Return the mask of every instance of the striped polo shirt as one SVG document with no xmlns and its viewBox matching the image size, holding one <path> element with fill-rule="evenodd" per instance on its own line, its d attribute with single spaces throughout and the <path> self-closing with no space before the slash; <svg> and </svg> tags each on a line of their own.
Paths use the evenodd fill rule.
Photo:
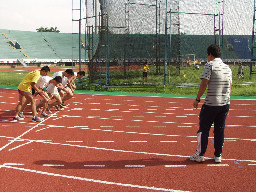
<svg viewBox="0 0 256 192">
<path fill-rule="evenodd" d="M 215 58 L 215 59 L 209 62 L 205 65 L 203 73 L 201 77 L 201 79 L 205 79 L 209 80 L 207 93 L 206 98 L 204 104 L 211 106 L 223 106 L 229 104 L 230 104 L 230 96 L 232 80 L 232 72 L 228 65 L 224 64 L 220 58 Z"/>
</svg>

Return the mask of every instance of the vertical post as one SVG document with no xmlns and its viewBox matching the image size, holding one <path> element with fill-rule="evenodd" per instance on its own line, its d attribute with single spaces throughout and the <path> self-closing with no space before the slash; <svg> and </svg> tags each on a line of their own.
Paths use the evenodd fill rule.
<svg viewBox="0 0 256 192">
<path fill-rule="evenodd" d="M 105 48 L 106 54 L 105 52 L 106 66 L 106 85 L 109 85 L 109 41 L 108 34 L 109 36 L 108 26 L 109 28 L 108 23 L 108 1 L 106 0 L 104 0 L 105 14 Z"/>
<path fill-rule="evenodd" d="M 252 78 L 253 70 L 253 66 L 254 62 L 253 64 L 254 56 L 254 49 L 256 48 L 255 43 L 255 28 L 256 12 L 256 0 L 254 0 L 254 5 L 253 10 L 254 8 L 253 12 L 254 11 L 253 17 L 253 21 L 252 34 L 252 42 L 251 53 L 251 57 L 250 72 L 250 79 Z"/>
<path fill-rule="evenodd" d="M 101 65 L 99 66 L 100 68 L 100 78 L 99 76 L 100 80 L 100 85 L 102 85 L 102 78 L 101 80 L 102 76 L 102 67 L 101 60 L 98 59 L 96 62 L 97 65 Z M 99 22 L 98 20 L 99 24 L 98 34 L 100 37 L 101 33 L 101 31 L 102 27 L 101 29 L 102 25 L 101 20 L 101 15 L 99 11 Z M 101 39 L 98 40 L 101 41 Z"/>
<path fill-rule="evenodd" d="M 169 36 L 170 40 L 169 39 L 170 43 L 170 46 L 169 44 L 170 48 L 170 52 L 169 55 L 170 53 L 169 66 L 169 86 L 171 83 L 171 61 L 172 55 L 171 57 L 172 52 L 172 48 L 171 45 L 172 47 L 172 42 L 171 37 L 172 39 L 171 31 L 172 27 L 171 26 L 171 7 L 170 10 L 170 38 Z"/>
<path fill-rule="evenodd" d="M 81 12 L 82 2 L 81 1 L 83 0 L 80 0 L 80 11 L 79 26 L 79 71 L 81 71 L 81 27 L 82 13 Z"/>
<path fill-rule="evenodd" d="M 167 49 L 167 31 L 168 33 L 167 28 L 167 0 L 166 0 L 166 4 L 165 17 L 165 53 L 164 68 L 164 87 L 166 83 L 166 77 L 167 73 L 166 75 L 167 67 L 167 52 L 168 54 Z"/>
<path fill-rule="evenodd" d="M 156 72 L 158 75 L 158 60 L 157 56 L 158 42 L 158 0 L 156 0 L 156 16 L 155 14 L 156 22 L 156 32 L 155 47 L 155 53 L 156 55 L 155 54 L 156 66 Z"/>
<path fill-rule="evenodd" d="M 217 44 L 216 30 L 216 18 L 215 20 L 216 15 L 214 14 L 213 18 L 214 16 L 214 43 Z"/>
<path fill-rule="evenodd" d="M 219 11 L 219 41 L 218 44 L 220 48 L 221 46 L 221 15 Z"/>
</svg>

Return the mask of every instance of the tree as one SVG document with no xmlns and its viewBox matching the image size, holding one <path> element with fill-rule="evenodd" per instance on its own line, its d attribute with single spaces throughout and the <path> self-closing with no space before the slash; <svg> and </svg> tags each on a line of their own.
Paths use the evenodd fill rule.
<svg viewBox="0 0 256 192">
<path fill-rule="evenodd" d="M 56 28 L 58 27 L 53 27 L 49 28 L 47 27 L 45 28 L 41 26 L 41 27 L 35 30 L 38 32 L 54 32 L 59 33 L 60 31 Z"/>
</svg>

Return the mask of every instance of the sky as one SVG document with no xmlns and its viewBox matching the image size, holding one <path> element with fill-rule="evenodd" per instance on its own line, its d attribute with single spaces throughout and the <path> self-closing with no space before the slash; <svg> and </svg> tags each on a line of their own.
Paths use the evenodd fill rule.
<svg viewBox="0 0 256 192">
<path fill-rule="evenodd" d="M 44 27 L 56 27 L 63 33 L 69 33 L 77 31 L 78 27 L 78 23 L 72 22 L 72 1 L 76 4 L 79 5 L 79 0 L 4 0 L 0 0 L 0 29 L 5 29 L 27 31 L 36 31 L 37 28 Z M 225 0 L 224 29 L 224 34 L 233 35 L 231 34 L 244 35 L 251 35 L 252 31 L 253 4 L 254 0 Z M 202 28 L 197 26 L 207 17 L 187 16 L 181 16 L 181 19 L 186 23 L 180 29 L 187 33 L 193 32 L 196 34 L 202 32 L 203 30 L 208 31 L 212 31 L 212 29 L 206 30 L 207 28 L 204 23 Z M 209 12 L 208 9 L 215 6 L 216 0 L 180 0 L 182 8 L 180 8 L 192 12 L 198 12 L 198 6 L 191 6 L 191 2 L 199 5 L 204 8 L 202 12 Z M 132 0 L 135 2 L 155 2 L 155 0 Z M 119 1 L 122 5 L 125 0 L 108 0 L 115 2 L 115 6 Z M 123 8 L 117 11 L 121 17 L 123 9 Z M 213 22 L 212 17 L 209 22 Z M 208 25 L 212 28 L 212 23 Z M 165 0 L 161 1 L 165 3 Z M 172 0 L 168 0 L 169 3 Z"/>
<path fill-rule="evenodd" d="M 5 29 L 27 31 L 36 31 L 36 29 L 41 27 L 41 26 L 50 28 L 51 27 L 57 27 L 61 32 L 65 33 L 72 32 L 72 0 L 0 0 L 0 29 Z"/>
</svg>

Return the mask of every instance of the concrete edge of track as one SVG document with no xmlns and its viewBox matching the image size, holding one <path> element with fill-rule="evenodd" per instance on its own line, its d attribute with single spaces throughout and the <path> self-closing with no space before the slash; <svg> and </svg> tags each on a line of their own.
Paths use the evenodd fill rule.
<svg viewBox="0 0 256 192">
<path fill-rule="evenodd" d="M 189 98 L 193 99 L 197 96 L 195 95 L 181 95 L 167 94 L 163 94 L 145 93 L 138 93 L 120 92 L 115 92 L 99 91 L 81 90 L 76 90 L 75 93 L 78 94 L 98 95 L 103 95 L 116 96 L 120 95 L 125 96 L 129 96 L 146 97 L 162 97 L 179 98 Z M 256 96 L 231 96 L 231 99 L 234 100 L 256 100 Z M 16 89 L 18 88 L 14 86 L 10 86 L 0 85 L 0 89 Z M 205 98 L 205 96 L 202 96 L 202 98 Z"/>
</svg>

